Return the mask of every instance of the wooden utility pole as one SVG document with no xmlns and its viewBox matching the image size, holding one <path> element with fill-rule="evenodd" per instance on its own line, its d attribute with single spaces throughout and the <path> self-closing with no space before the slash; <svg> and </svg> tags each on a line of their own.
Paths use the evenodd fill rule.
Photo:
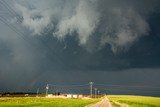
<svg viewBox="0 0 160 107">
<path fill-rule="evenodd" d="M 93 89 L 93 82 L 89 82 L 90 86 L 90 96 L 92 99 L 93 95 L 93 91 L 92 93 Z"/>
</svg>

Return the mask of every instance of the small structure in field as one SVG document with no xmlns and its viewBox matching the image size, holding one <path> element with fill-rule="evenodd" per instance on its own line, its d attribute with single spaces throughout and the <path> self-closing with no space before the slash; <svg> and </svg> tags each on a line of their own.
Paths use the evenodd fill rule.
<svg viewBox="0 0 160 107">
<path fill-rule="evenodd" d="M 73 97 L 74 98 L 79 98 L 79 95 L 74 94 Z"/>
<path fill-rule="evenodd" d="M 30 95 L 28 94 L 23 95 L 26 97 L 27 97 Z"/>
<path fill-rule="evenodd" d="M 76 98 L 74 99 L 79 98 L 83 98 L 84 96 L 83 95 L 75 94 L 64 94 L 60 95 L 56 96 L 58 95 L 49 94 L 45 97 L 50 98 Z"/>
<path fill-rule="evenodd" d="M 67 98 L 83 98 L 83 95 L 75 94 L 67 94 Z"/>
<path fill-rule="evenodd" d="M 49 97 L 49 98 L 53 97 L 53 94 L 49 94 L 45 97 Z"/>
</svg>

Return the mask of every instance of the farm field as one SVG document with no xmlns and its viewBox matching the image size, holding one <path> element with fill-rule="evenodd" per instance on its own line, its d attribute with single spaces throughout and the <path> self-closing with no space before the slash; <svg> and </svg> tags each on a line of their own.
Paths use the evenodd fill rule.
<svg viewBox="0 0 160 107">
<path fill-rule="evenodd" d="M 110 100 L 111 101 L 114 103 L 117 102 L 122 103 L 119 105 L 123 106 L 123 104 L 126 104 L 130 107 L 160 107 L 160 97 L 153 97 L 141 96 L 137 96 L 123 95 L 109 95 L 108 97 Z"/>
<path fill-rule="evenodd" d="M 84 107 L 89 104 L 98 102 L 100 100 L 96 99 L 97 100 L 93 99 L 70 99 L 54 98 L 55 99 L 51 98 L 44 98 L 28 97 L 18 97 L 20 98 L 14 97 L 16 98 L 0 98 L 0 107 Z"/>
</svg>

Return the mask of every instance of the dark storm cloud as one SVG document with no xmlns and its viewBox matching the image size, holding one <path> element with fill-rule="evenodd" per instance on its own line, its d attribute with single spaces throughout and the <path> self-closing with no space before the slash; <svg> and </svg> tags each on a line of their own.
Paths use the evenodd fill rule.
<svg viewBox="0 0 160 107">
<path fill-rule="evenodd" d="M 32 1 L 25 2 L 17 1 L 14 6 L 15 8 L 23 18 L 22 25 L 32 31 L 34 35 L 43 33 L 45 29 L 51 28 L 54 36 L 61 40 L 65 39 L 67 35 L 72 36 L 77 36 L 80 46 L 84 47 L 89 51 L 93 51 L 101 49 L 106 45 L 110 45 L 112 51 L 116 52 L 120 50 L 126 50 L 136 42 L 140 38 L 144 36 L 149 34 L 150 28 L 148 21 L 150 16 L 154 13 L 159 13 L 159 0 L 149 1 L 150 0 L 144 1 L 121 0 L 117 1 L 105 0 L 100 1 L 96 0 L 75 0 L 59 1 L 57 0 L 44 2 L 43 0 L 39 1 L 37 4 L 36 0 Z"/>
<path fill-rule="evenodd" d="M 19 35 L 17 33 L 12 31 L 6 24 L 1 23 L 0 26 L 0 83 L 0 91 L 4 90 L 21 91 L 33 90 L 38 87 L 43 87 L 47 83 L 63 84 L 88 83 L 88 81 L 93 81 L 101 83 L 106 83 L 106 81 L 111 84 L 137 84 L 140 80 L 142 85 L 152 85 L 153 81 L 155 85 L 159 85 L 158 79 L 160 63 L 160 54 L 159 47 L 160 49 L 159 30 L 160 19 L 159 10 L 159 0 L 140 0 L 142 1 L 134 0 L 87 0 L 27 0 L 17 0 L 13 1 L 6 1 L 13 8 L 16 13 L 16 15 L 8 11 L 4 4 L 0 6 L 3 12 L 0 17 L 4 17 L 11 25 L 14 25 L 18 32 L 20 31 L 24 33 Z M 148 76 L 143 74 L 148 73 Z M 25 39 L 21 38 L 25 36 Z M 154 75 L 150 74 L 154 73 Z"/>
<path fill-rule="evenodd" d="M 65 39 L 67 35 L 72 36 L 77 36 L 79 43 L 82 47 L 86 47 L 87 50 L 91 52 L 95 50 L 100 49 L 109 44 L 113 52 L 117 52 L 118 51 L 127 49 L 134 44 L 134 42 L 138 40 L 142 37 L 149 34 L 150 28 L 148 21 L 149 16 L 155 12 L 159 12 L 159 1 L 157 0 L 151 1 L 147 0 L 147 1 L 118 0 L 110 1 L 112 0 L 100 0 L 102 1 L 94 0 L 74 0 L 60 1 L 56 0 L 44 2 L 43 0 L 36 2 L 36 0 L 32 1 L 22 2 L 20 1 L 15 3 L 14 7 L 19 13 L 23 18 L 22 25 L 32 31 L 33 36 L 37 34 L 40 35 L 47 27 L 51 28 L 54 36 L 61 40 Z"/>
</svg>

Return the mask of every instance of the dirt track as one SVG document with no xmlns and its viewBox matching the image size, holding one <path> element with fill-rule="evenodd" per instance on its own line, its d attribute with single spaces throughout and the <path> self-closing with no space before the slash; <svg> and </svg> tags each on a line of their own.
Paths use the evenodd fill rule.
<svg viewBox="0 0 160 107">
<path fill-rule="evenodd" d="M 112 105 L 108 98 L 106 96 L 104 99 L 97 103 L 89 106 L 87 107 L 112 107 Z"/>
</svg>

